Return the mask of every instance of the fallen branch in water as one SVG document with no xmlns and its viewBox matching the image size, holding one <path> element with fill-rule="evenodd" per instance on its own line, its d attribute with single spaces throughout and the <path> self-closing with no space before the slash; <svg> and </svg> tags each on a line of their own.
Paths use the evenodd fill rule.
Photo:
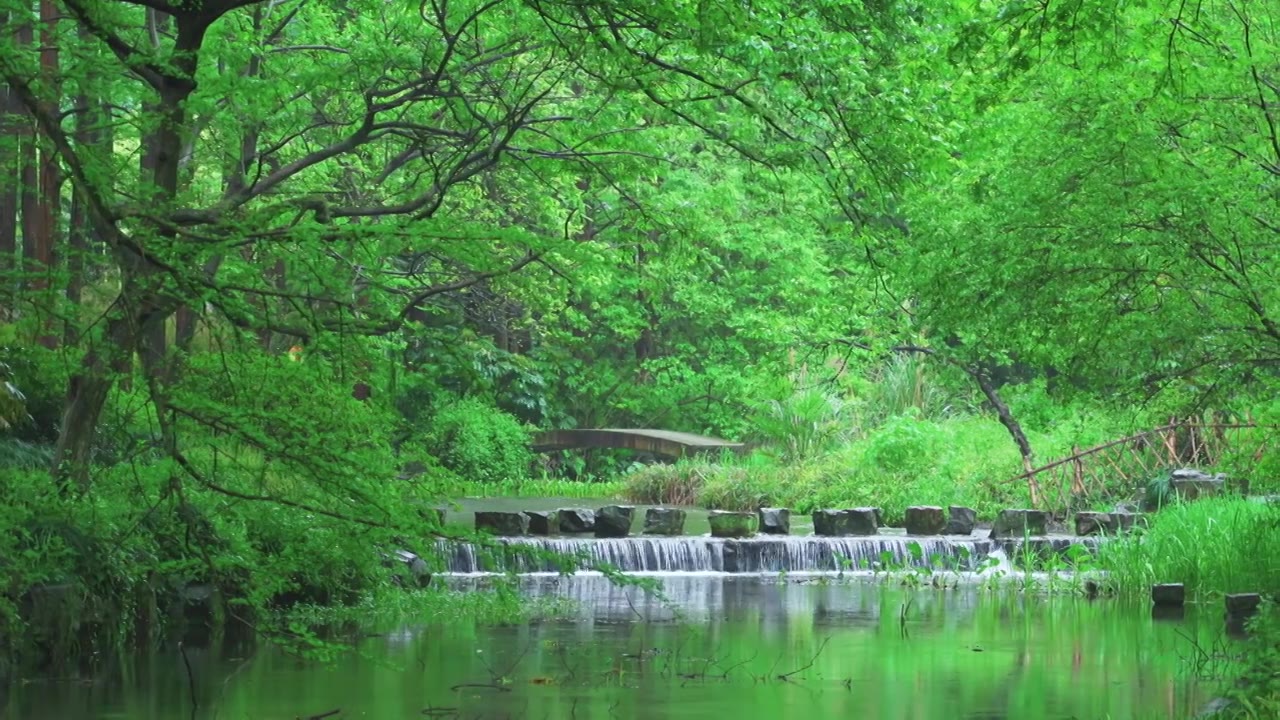
<svg viewBox="0 0 1280 720">
<path fill-rule="evenodd" d="M 338 715 L 341 711 L 340 707 L 323 713 L 308 716 L 305 718 L 295 717 L 295 720 L 322 720 L 326 718 Z"/>
<path fill-rule="evenodd" d="M 831 638 L 831 636 L 827 636 L 820 645 L 814 655 L 807 664 L 790 672 L 777 675 L 776 679 L 780 681 L 789 682 L 791 677 L 812 667 L 817 658 L 818 658 Z"/>
<path fill-rule="evenodd" d="M 465 688 L 475 688 L 490 689 L 499 692 L 511 692 L 511 688 L 494 683 L 460 683 L 450 687 L 450 691 L 454 691 Z"/>
<path fill-rule="evenodd" d="M 195 720 L 199 706 L 196 694 L 194 675 L 191 664 L 187 655 L 184 644 L 180 641 L 178 644 L 178 649 L 184 664 L 187 676 L 191 703 L 191 719 Z"/>
</svg>

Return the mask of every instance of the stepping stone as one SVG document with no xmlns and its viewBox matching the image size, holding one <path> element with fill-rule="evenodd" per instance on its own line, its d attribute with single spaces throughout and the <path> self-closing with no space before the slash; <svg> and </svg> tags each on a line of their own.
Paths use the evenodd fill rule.
<svg viewBox="0 0 1280 720">
<path fill-rule="evenodd" d="M 1158 584 L 1152 586 L 1151 594 L 1153 603 L 1157 606 L 1164 607 L 1181 607 L 1185 601 L 1185 589 L 1182 583 L 1175 583 L 1173 584 Z"/>
<path fill-rule="evenodd" d="M 1225 594 L 1225 605 L 1227 616 L 1231 618 L 1244 619 L 1251 617 L 1256 614 L 1261 604 L 1261 595 L 1257 593 L 1244 593 L 1240 594 Z"/>
<path fill-rule="evenodd" d="M 755 513 L 745 512 L 717 511 L 711 511 L 708 515 L 712 537 L 737 538 L 753 536 L 756 532 L 757 526 L 757 517 Z"/>
<path fill-rule="evenodd" d="M 620 538 L 629 536 L 634 514 L 634 506 L 626 506 L 612 505 L 599 508 L 595 514 L 595 536 L 599 538 Z"/>
<path fill-rule="evenodd" d="M 1226 479 L 1224 475 L 1209 475 L 1199 470 L 1188 468 L 1172 471 L 1170 478 L 1170 487 L 1174 494 L 1187 501 L 1195 500 L 1201 497 L 1207 497 L 1220 495 L 1224 492 Z"/>
<path fill-rule="evenodd" d="M 417 511 L 422 520 L 430 526 L 434 528 L 443 528 L 446 516 L 446 512 L 443 508 L 428 507 L 418 507 Z"/>
<path fill-rule="evenodd" d="M 948 520 L 943 533 L 950 535 L 971 535 L 976 525 L 976 511 L 971 508 L 953 505 L 948 507 Z"/>
<path fill-rule="evenodd" d="M 675 536 L 683 533 L 687 513 L 683 509 L 667 508 L 650 508 L 646 511 L 643 530 L 644 534 Z"/>
<path fill-rule="evenodd" d="M 475 530 L 499 536 L 522 536 L 527 534 L 529 525 L 529 517 L 522 512 L 477 511 L 475 515 Z"/>
<path fill-rule="evenodd" d="M 791 510 L 784 508 L 762 508 L 757 511 L 759 530 L 762 534 L 788 535 L 790 530 L 790 520 Z"/>
<path fill-rule="evenodd" d="M 1119 531 L 1119 520 L 1108 513 L 1098 512 L 1078 512 L 1074 515 L 1075 533 L 1080 536 L 1097 535 L 1113 535 Z"/>
<path fill-rule="evenodd" d="M 904 526 L 908 535 L 940 535 L 946 526 L 946 521 L 941 507 L 933 506 L 911 506 L 906 509 Z"/>
<path fill-rule="evenodd" d="M 1005 537 L 1020 537 L 1026 535 L 1034 536 L 1046 534 L 1046 529 L 1049 519 L 1047 511 L 1028 509 L 1006 509 L 1001 512 L 993 526 L 990 537 L 994 538 Z"/>
<path fill-rule="evenodd" d="M 525 511 L 524 513 L 528 518 L 528 533 L 534 535 L 549 535 L 558 533 L 560 529 L 559 520 L 557 511 Z"/>
<path fill-rule="evenodd" d="M 1145 526 L 1146 522 L 1146 516 L 1140 512 L 1136 513 L 1128 512 L 1112 512 L 1110 513 L 1118 534 L 1128 532 L 1139 526 Z"/>
<path fill-rule="evenodd" d="M 863 508 L 818 510 L 812 514 L 815 535 L 824 536 L 846 536 L 851 535 L 866 536 L 878 534 L 878 526 L 876 508 L 864 507 Z"/>
<path fill-rule="evenodd" d="M 562 508 L 557 511 L 561 533 L 575 534 L 590 533 L 594 531 L 596 519 L 596 514 L 594 510 L 582 508 Z"/>
</svg>

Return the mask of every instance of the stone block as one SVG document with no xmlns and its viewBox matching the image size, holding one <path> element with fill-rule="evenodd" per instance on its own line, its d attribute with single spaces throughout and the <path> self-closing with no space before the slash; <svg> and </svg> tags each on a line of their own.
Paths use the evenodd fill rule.
<svg viewBox="0 0 1280 720">
<path fill-rule="evenodd" d="M 1185 601 L 1185 587 L 1180 583 L 1175 583 L 1171 584 L 1158 584 L 1152 586 L 1151 595 L 1153 603 L 1157 606 L 1164 607 L 1178 607 L 1183 605 Z"/>
<path fill-rule="evenodd" d="M 1119 531 L 1119 523 L 1110 513 L 1096 512 L 1077 512 L 1074 517 L 1075 533 L 1082 536 L 1093 535 L 1113 535 Z"/>
<path fill-rule="evenodd" d="M 1045 535 L 1049 517 L 1046 511 L 1030 509 L 1007 509 L 1002 511 L 994 523 L 991 533 L 992 538 Z"/>
<path fill-rule="evenodd" d="M 571 534 L 592 533 L 595 528 L 596 514 L 594 510 L 581 508 L 562 508 L 557 511 L 561 532 Z"/>
<path fill-rule="evenodd" d="M 528 529 L 529 534 L 534 535 L 550 535 L 560 532 L 558 513 L 557 511 L 525 511 L 524 514 L 529 518 Z"/>
<path fill-rule="evenodd" d="M 595 525 L 594 532 L 596 537 L 603 538 L 620 538 L 629 536 L 634 514 L 634 506 L 611 505 L 600 508 L 595 512 Z"/>
<path fill-rule="evenodd" d="M 529 523 L 528 516 L 520 512 L 486 511 L 478 511 L 475 515 L 475 529 L 480 532 L 486 532 L 499 536 L 522 536 L 527 534 Z"/>
<path fill-rule="evenodd" d="M 940 535 L 946 527 L 946 521 L 941 507 L 933 506 L 911 506 L 906 509 L 904 525 L 908 535 Z"/>
<path fill-rule="evenodd" d="M 1117 533 L 1125 533 L 1131 531 L 1136 527 L 1145 525 L 1145 517 L 1142 513 L 1126 512 L 1114 512 L 1109 513 L 1115 526 Z"/>
<path fill-rule="evenodd" d="M 1201 497 L 1207 497 L 1221 495 L 1225 491 L 1226 480 L 1225 476 L 1220 474 L 1211 476 L 1199 470 L 1188 468 L 1172 471 L 1170 478 L 1170 487 L 1173 493 L 1183 500 L 1188 501 L 1193 501 Z"/>
<path fill-rule="evenodd" d="M 683 533 L 687 513 L 682 509 L 670 508 L 650 508 L 646 511 L 643 529 L 643 534 L 675 536 Z"/>
<path fill-rule="evenodd" d="M 787 535 L 790 531 L 790 520 L 791 510 L 784 508 L 762 508 L 757 511 L 759 532 L 764 534 Z"/>
<path fill-rule="evenodd" d="M 875 508 L 864 507 L 848 509 L 826 509 L 817 511 L 812 514 L 815 534 L 821 536 L 876 535 L 879 529 Z"/>
<path fill-rule="evenodd" d="M 442 528 L 445 524 L 446 512 L 443 508 L 429 507 L 418 507 L 417 511 L 419 515 L 425 523 L 434 528 Z"/>
<path fill-rule="evenodd" d="M 948 520 L 943 533 L 950 535 L 971 535 L 976 525 L 976 511 L 971 508 L 960 506 L 948 506 Z"/>
<path fill-rule="evenodd" d="M 1261 604 L 1261 595 L 1257 593 L 1243 593 L 1239 594 L 1225 594 L 1225 605 L 1226 613 L 1229 618 L 1246 619 L 1256 614 Z"/>
<path fill-rule="evenodd" d="M 755 534 L 757 526 L 757 517 L 755 513 L 746 512 L 712 511 L 708 515 L 708 520 L 710 524 L 711 533 L 712 537 L 733 538 L 748 537 Z"/>
</svg>

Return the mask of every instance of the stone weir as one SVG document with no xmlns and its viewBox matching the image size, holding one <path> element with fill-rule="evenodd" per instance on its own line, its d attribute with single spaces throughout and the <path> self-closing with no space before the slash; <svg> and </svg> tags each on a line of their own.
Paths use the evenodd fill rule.
<svg viewBox="0 0 1280 720">
<path fill-rule="evenodd" d="M 823 572 L 921 567 L 967 571 L 979 569 L 985 559 L 1000 546 L 999 541 L 967 537 L 920 537 L 875 535 L 839 537 L 805 536 L 764 536 L 730 539 L 705 536 L 604 538 L 530 537 L 502 538 L 497 549 L 485 550 L 474 545 L 441 540 L 437 547 L 440 556 L 447 559 L 449 573 L 512 572 L 559 572 L 562 568 L 550 554 L 576 555 L 589 564 L 608 564 L 624 572 L 713 572 L 736 573 Z"/>
</svg>

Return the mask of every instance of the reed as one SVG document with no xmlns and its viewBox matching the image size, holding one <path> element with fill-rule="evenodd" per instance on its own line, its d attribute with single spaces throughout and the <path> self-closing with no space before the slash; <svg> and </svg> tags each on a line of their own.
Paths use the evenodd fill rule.
<svg viewBox="0 0 1280 720">
<path fill-rule="evenodd" d="M 1102 568 L 1109 571 L 1119 592 L 1144 596 L 1154 583 L 1181 582 L 1193 596 L 1203 597 L 1238 592 L 1280 593 L 1280 506 L 1237 497 L 1205 498 L 1194 502 L 1175 502 L 1150 517 L 1150 524 L 1144 531 L 1106 544 L 1100 550 L 1099 561 Z"/>
<path fill-rule="evenodd" d="M 588 482 L 557 478 L 524 478 L 489 482 L 474 482 L 462 481 L 450 486 L 449 491 L 453 497 L 553 497 L 610 499 L 623 497 L 625 485 L 623 481 L 596 481 Z"/>
</svg>

